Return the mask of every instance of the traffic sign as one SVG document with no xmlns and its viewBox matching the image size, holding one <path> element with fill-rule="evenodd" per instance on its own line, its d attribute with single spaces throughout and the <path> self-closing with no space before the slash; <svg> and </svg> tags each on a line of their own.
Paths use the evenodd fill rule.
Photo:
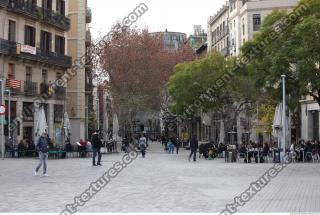
<svg viewBox="0 0 320 215">
<path fill-rule="evenodd" d="M 0 115 L 5 115 L 6 111 L 6 106 L 2 105 L 0 105 Z"/>
</svg>

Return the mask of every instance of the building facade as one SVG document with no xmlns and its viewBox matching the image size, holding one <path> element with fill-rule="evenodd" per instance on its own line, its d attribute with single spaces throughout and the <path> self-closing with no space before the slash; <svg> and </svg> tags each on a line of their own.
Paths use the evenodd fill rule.
<svg viewBox="0 0 320 215">
<path fill-rule="evenodd" d="M 167 30 L 164 31 L 166 32 L 155 32 L 151 33 L 151 35 L 162 38 L 163 42 L 165 48 L 171 50 L 177 50 L 184 45 L 184 44 L 187 40 L 187 36 L 185 33 L 177 32 L 170 32 Z"/>
<path fill-rule="evenodd" d="M 61 134 L 61 125 L 65 108 L 66 98 L 66 88 L 54 85 L 55 81 L 64 75 L 72 64 L 72 59 L 68 55 L 67 42 L 67 32 L 70 28 L 70 20 L 68 17 L 68 0 L 0 0 L 0 44 L 0 75 L 6 85 L 5 87 L 11 91 L 11 122 L 15 119 L 19 121 L 15 127 L 11 129 L 11 136 L 15 143 L 23 139 L 30 141 L 34 140 L 36 131 L 35 126 L 38 116 L 39 108 L 44 106 L 48 127 L 48 133 L 52 140 L 57 144 L 62 143 Z M 8 126 L 6 125 L 5 133 L 8 139 Z M 8 121 L 8 114 L 6 118 Z"/>
<path fill-rule="evenodd" d="M 229 6 L 227 2 L 215 15 L 210 17 L 208 20 L 208 51 L 214 50 L 220 52 L 222 55 L 227 56 L 229 55 L 230 44 L 228 23 L 229 21 Z"/>
<path fill-rule="evenodd" d="M 214 50 L 220 52 L 225 56 L 238 56 L 240 53 L 241 46 L 247 41 L 252 39 L 255 33 L 259 32 L 263 21 L 266 16 L 276 9 L 285 10 L 289 10 L 297 6 L 298 0 L 229 0 L 216 14 L 208 19 L 208 51 Z M 267 137 L 267 134 L 263 132 L 263 125 L 259 124 L 259 120 L 254 119 L 248 120 L 248 117 L 242 112 L 234 123 L 234 129 L 231 131 L 223 131 L 223 121 L 220 119 L 214 119 L 216 125 L 213 133 L 220 134 L 215 136 L 224 136 L 230 142 L 237 142 L 239 143 L 245 140 L 260 141 Z M 257 115 L 260 109 L 257 106 Z M 222 139 L 217 137 L 214 139 Z"/>
<path fill-rule="evenodd" d="M 71 21 L 71 28 L 68 34 L 68 48 L 70 55 L 75 60 L 86 59 L 86 65 L 77 70 L 77 75 L 68 82 L 67 95 L 68 103 L 67 108 L 70 120 L 72 130 L 71 135 L 71 142 L 75 142 L 81 139 L 88 139 L 88 117 L 93 109 L 92 106 L 93 103 L 92 92 L 93 87 L 91 73 L 92 67 L 88 55 L 88 49 L 91 44 L 91 34 L 88 26 L 92 19 L 92 15 L 91 11 L 87 6 L 87 0 L 70 0 L 68 5 L 69 9 L 69 17 Z"/>
</svg>

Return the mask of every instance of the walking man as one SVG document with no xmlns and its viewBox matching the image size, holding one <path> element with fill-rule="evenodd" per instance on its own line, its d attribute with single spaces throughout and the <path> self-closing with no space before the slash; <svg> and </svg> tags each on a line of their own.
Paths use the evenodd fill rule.
<svg viewBox="0 0 320 215">
<path fill-rule="evenodd" d="M 96 133 L 93 133 L 91 143 L 92 143 L 93 155 L 93 166 L 102 166 L 101 161 L 101 152 L 100 150 L 102 146 L 102 141 L 100 140 L 98 132 L 94 132 Z M 98 160 L 96 165 L 95 159 L 98 154 Z"/>
<path fill-rule="evenodd" d="M 191 152 L 189 156 L 189 160 L 190 162 L 191 158 L 193 154 L 193 159 L 195 163 L 196 161 L 196 155 L 198 147 L 198 140 L 196 136 L 197 135 L 194 135 L 191 140 L 190 143 L 190 148 Z"/>
<path fill-rule="evenodd" d="M 35 171 L 35 175 L 37 175 L 39 170 L 43 164 L 43 175 L 44 177 L 48 177 L 47 170 L 47 163 L 49 147 L 48 144 L 48 137 L 46 133 L 43 133 L 39 139 L 37 143 L 36 148 L 39 153 L 39 163 Z"/>
</svg>

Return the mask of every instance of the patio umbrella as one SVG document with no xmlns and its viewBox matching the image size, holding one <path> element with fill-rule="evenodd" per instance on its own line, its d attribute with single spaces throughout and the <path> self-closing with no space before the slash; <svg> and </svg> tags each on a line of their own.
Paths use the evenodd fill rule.
<svg viewBox="0 0 320 215">
<path fill-rule="evenodd" d="M 290 130 L 288 117 L 286 117 L 286 125 L 283 126 L 282 117 L 282 103 L 281 103 L 276 106 L 276 108 L 273 123 L 272 128 L 273 130 L 272 135 L 277 138 L 278 138 L 278 141 L 280 141 L 279 138 L 281 138 L 283 130 L 284 129 L 286 129 L 286 138 L 287 140 L 290 135 L 289 130 Z"/>
<path fill-rule="evenodd" d="M 103 123 L 104 122 L 103 126 L 104 134 L 104 138 L 106 142 L 108 140 L 108 136 L 109 122 L 108 115 L 109 114 L 105 113 L 104 119 Z"/>
<path fill-rule="evenodd" d="M 113 117 L 113 140 L 118 141 L 118 140 L 119 124 L 117 114 L 114 114 Z"/>
<path fill-rule="evenodd" d="M 66 111 L 64 114 L 63 126 L 64 136 L 65 138 L 69 138 L 71 133 L 71 125 L 70 120 L 68 116 L 68 114 Z"/>
<path fill-rule="evenodd" d="M 35 132 L 36 137 L 41 136 L 43 132 L 44 133 L 48 133 L 48 127 L 46 119 L 45 112 L 43 107 L 41 107 L 39 113 L 38 112 L 38 117 L 36 125 Z"/>
</svg>

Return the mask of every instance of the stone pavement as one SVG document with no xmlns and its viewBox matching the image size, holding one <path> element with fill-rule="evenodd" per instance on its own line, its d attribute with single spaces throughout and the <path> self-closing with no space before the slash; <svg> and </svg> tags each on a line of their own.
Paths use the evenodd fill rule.
<svg viewBox="0 0 320 215">
<path fill-rule="evenodd" d="M 187 151 L 183 150 L 179 156 L 165 154 L 159 144 L 151 144 L 145 160 L 139 157 L 116 177 L 105 188 L 83 207 L 78 212 L 200 212 L 209 213 L 222 211 L 227 203 L 232 203 L 234 197 L 247 189 L 251 182 L 258 180 L 273 164 L 262 164 L 226 163 L 221 159 L 210 161 L 201 159 L 195 163 L 187 161 Z M 33 175 L 37 163 L 37 159 L 14 159 L 0 160 L 0 212 L 60 212 L 68 204 L 73 203 L 73 198 L 88 188 L 89 184 L 98 179 L 116 161 L 122 159 L 122 154 L 103 156 L 103 167 L 92 167 L 90 159 L 49 160 L 48 172 L 51 177 L 45 178 Z M 240 212 L 320 212 L 320 164 L 309 163 L 305 164 L 295 163 L 288 166 L 261 191 L 244 206 L 240 208 Z"/>
</svg>

